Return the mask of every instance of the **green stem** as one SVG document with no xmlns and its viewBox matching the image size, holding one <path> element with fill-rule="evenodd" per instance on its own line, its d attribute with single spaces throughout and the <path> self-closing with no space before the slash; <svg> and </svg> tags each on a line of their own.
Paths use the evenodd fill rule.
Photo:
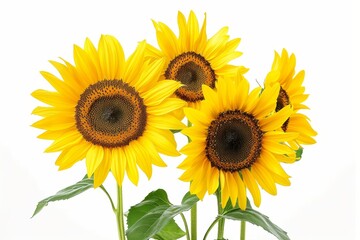
<svg viewBox="0 0 360 240">
<path fill-rule="evenodd" d="M 223 240 L 224 238 L 224 232 L 225 220 L 224 218 L 220 218 L 218 224 L 218 234 L 217 239 L 219 240 Z M 219 215 L 223 214 L 223 211 L 221 197 L 221 192 L 220 187 L 216 192 L 218 207 L 218 213 Z"/>
<path fill-rule="evenodd" d="M 220 219 L 222 217 L 217 217 L 212 223 L 209 227 L 204 236 L 203 240 L 207 240 L 206 239 L 211 230 Z"/>
<path fill-rule="evenodd" d="M 111 206 L 114 212 L 116 212 L 116 209 L 112 199 L 110 195 L 107 191 L 103 185 L 100 186 L 100 187 L 104 192 L 107 196 L 111 204 Z"/>
<path fill-rule="evenodd" d="M 185 217 L 183 213 L 180 213 L 180 215 L 184 223 L 186 234 L 186 239 L 189 240 L 190 240 L 189 230 L 187 222 Z"/>
<path fill-rule="evenodd" d="M 197 203 L 195 203 L 191 209 L 191 240 L 196 240 L 197 238 Z"/>
<path fill-rule="evenodd" d="M 123 204 L 122 193 L 122 189 L 118 184 L 117 186 L 117 192 L 118 202 L 116 211 L 116 215 L 118 230 L 119 240 L 125 240 L 125 233 L 123 213 Z"/>
<path fill-rule="evenodd" d="M 190 218 L 191 224 L 191 240 L 196 240 L 197 238 L 197 203 L 195 203 L 191 209 L 191 214 Z M 188 119 L 187 126 L 190 127 L 192 126 L 192 124 Z M 188 136 L 188 142 L 192 141 L 191 140 Z"/>
<path fill-rule="evenodd" d="M 246 226 L 246 221 L 241 221 L 241 227 L 240 240 L 245 240 L 245 236 Z"/>
</svg>

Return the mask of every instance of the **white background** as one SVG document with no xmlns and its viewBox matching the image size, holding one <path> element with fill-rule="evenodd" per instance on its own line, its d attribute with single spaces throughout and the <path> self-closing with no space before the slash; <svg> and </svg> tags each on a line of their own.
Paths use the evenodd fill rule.
<svg viewBox="0 0 360 240">
<path fill-rule="evenodd" d="M 291 239 L 299 240 L 320 239 L 356 239 L 356 216 L 360 215 L 356 203 L 359 167 L 355 162 L 359 160 L 358 148 L 359 92 L 359 25 L 355 25 L 355 14 L 359 15 L 358 3 L 347 1 L 291 1 L 287 0 L 217 1 L 165 1 L 96 1 L 92 0 L 30 1 L 0 1 L 0 240 L 25 239 L 38 240 L 59 239 L 116 240 L 117 236 L 115 219 L 107 199 L 100 189 L 90 190 L 79 196 L 67 201 L 52 203 L 34 218 L 30 218 L 38 201 L 81 179 L 85 173 L 85 166 L 82 161 L 69 170 L 59 172 L 54 164 L 57 154 L 46 154 L 42 152 L 51 142 L 35 138 L 42 132 L 29 126 L 39 118 L 30 114 L 33 108 L 41 104 L 30 96 L 31 92 L 40 88 L 51 89 L 39 73 L 40 69 L 56 73 L 48 61 L 63 57 L 72 62 L 72 44 L 82 45 L 87 36 L 96 44 L 101 34 L 112 34 L 120 40 L 128 57 L 139 40 L 147 39 L 151 44 L 157 44 L 151 19 L 164 22 L 177 31 L 177 11 L 181 10 L 186 16 L 192 8 L 201 21 L 207 11 L 209 36 L 225 25 L 230 27 L 230 36 L 243 38 L 239 48 L 244 54 L 236 63 L 251 68 L 247 76 L 253 87 L 257 81 L 262 82 L 272 63 L 274 50 L 280 51 L 284 47 L 297 55 L 297 70 L 306 69 L 305 91 L 311 95 L 306 104 L 312 109 L 306 113 L 311 118 L 313 127 L 318 131 L 317 144 L 305 147 L 302 161 L 284 168 L 292 177 L 292 187 L 279 187 L 277 196 L 270 196 L 263 191 L 260 211 L 267 215 L 277 224 L 288 232 Z M 176 167 L 184 157 L 165 159 L 169 168 L 154 168 L 153 177 L 149 182 L 142 173 L 139 186 L 135 187 L 128 181 L 124 181 L 124 210 L 143 199 L 149 191 L 159 188 L 166 188 L 173 203 L 179 203 L 189 184 L 176 180 L 181 173 Z M 199 240 L 203 237 L 206 228 L 215 217 L 216 211 L 215 196 L 206 196 L 203 202 L 199 203 Z M 260 228 L 248 224 L 247 239 L 276 239 Z M 226 221 L 226 238 L 239 239 L 238 222 Z M 115 183 L 110 174 L 104 186 L 115 196 Z M 180 148 L 186 140 L 182 136 L 177 136 Z M 208 239 L 214 239 L 216 229 Z"/>
</svg>

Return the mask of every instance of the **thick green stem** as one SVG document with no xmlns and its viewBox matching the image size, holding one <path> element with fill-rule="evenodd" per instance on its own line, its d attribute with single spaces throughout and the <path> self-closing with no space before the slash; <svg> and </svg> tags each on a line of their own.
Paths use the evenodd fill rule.
<svg viewBox="0 0 360 240">
<path fill-rule="evenodd" d="M 197 203 L 195 203 L 191 209 L 191 240 L 196 240 L 197 238 Z"/>
<path fill-rule="evenodd" d="M 122 189 L 121 187 L 117 185 L 117 192 L 118 202 L 116 211 L 116 215 L 118 230 L 119 240 L 125 240 L 125 233 L 123 211 L 123 204 L 122 193 Z"/>
<path fill-rule="evenodd" d="M 224 218 L 220 218 L 218 222 L 218 234 L 217 239 L 219 240 L 223 240 L 224 238 L 224 232 L 225 220 Z M 219 215 L 223 214 L 223 211 L 221 197 L 221 192 L 220 187 L 216 192 L 218 207 L 218 213 Z"/>
<path fill-rule="evenodd" d="M 245 236 L 246 226 L 246 221 L 241 221 L 241 227 L 240 240 L 245 240 Z"/>
<path fill-rule="evenodd" d="M 190 240 L 189 230 L 187 222 L 185 217 L 183 213 L 180 213 L 180 215 L 184 223 L 186 234 L 186 239 L 189 240 Z"/>
</svg>

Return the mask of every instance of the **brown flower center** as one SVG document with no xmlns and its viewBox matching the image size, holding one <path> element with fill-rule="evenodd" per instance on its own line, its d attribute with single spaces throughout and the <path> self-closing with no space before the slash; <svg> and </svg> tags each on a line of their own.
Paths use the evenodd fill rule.
<svg viewBox="0 0 360 240">
<path fill-rule="evenodd" d="M 146 123 L 146 107 L 143 102 L 143 100 L 139 95 L 134 88 L 120 80 L 103 80 L 89 86 L 81 95 L 76 108 L 75 115 L 77 128 L 86 140 L 96 145 L 112 148 L 128 145 L 130 141 L 135 140 L 143 134 Z"/>
<path fill-rule="evenodd" d="M 215 87 L 215 82 L 216 80 L 214 71 L 211 67 L 209 62 L 202 56 L 194 52 L 186 52 L 179 55 L 172 60 L 169 64 L 165 72 L 165 79 L 171 79 L 176 80 L 184 84 L 185 86 L 180 87 L 175 93 L 178 97 L 188 102 L 195 102 L 204 99 L 201 86 L 205 84 L 213 88 Z"/>
<path fill-rule="evenodd" d="M 288 95 L 285 90 L 281 87 L 279 93 L 277 100 L 276 108 L 276 112 L 280 111 L 281 109 L 290 104 L 290 100 Z M 286 132 L 289 121 L 289 119 L 287 119 L 282 126 L 283 131 Z"/>
<path fill-rule="evenodd" d="M 206 155 L 211 163 L 211 165 L 221 170 L 233 172 L 249 167 L 257 160 L 260 155 L 262 144 L 262 139 L 263 133 L 260 129 L 258 121 L 252 115 L 238 110 L 227 111 L 220 114 L 216 119 L 212 121 L 208 129 L 208 133 L 206 141 Z"/>
</svg>

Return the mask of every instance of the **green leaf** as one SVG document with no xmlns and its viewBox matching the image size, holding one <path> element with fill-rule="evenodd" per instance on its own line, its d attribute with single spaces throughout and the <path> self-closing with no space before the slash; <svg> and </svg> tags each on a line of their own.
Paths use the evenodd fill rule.
<svg viewBox="0 0 360 240">
<path fill-rule="evenodd" d="M 147 195 L 143 201 L 129 209 L 127 221 L 128 227 L 126 233 L 129 240 L 143 240 L 151 238 L 166 240 L 177 239 L 185 235 L 184 231 L 179 228 L 174 221 L 174 217 L 185 211 L 188 211 L 199 199 L 194 195 L 187 193 L 182 200 L 182 205 L 172 205 L 168 199 L 166 192 L 159 188 L 158 190 L 154 191 Z"/>
<path fill-rule="evenodd" d="M 297 162 L 299 160 L 301 160 L 303 152 L 303 148 L 301 147 L 300 146 L 298 150 L 296 150 L 296 158 Z"/>
<path fill-rule="evenodd" d="M 93 178 L 87 178 L 87 176 L 86 175 L 83 179 L 75 184 L 65 188 L 61 190 L 54 195 L 44 199 L 38 203 L 36 208 L 32 216 L 33 217 L 41 211 L 44 207 L 48 205 L 49 202 L 57 201 L 62 200 L 66 200 L 71 198 L 82 193 L 83 192 L 93 187 Z"/>
<path fill-rule="evenodd" d="M 158 240 L 177 239 L 183 237 L 185 234 L 185 232 L 177 225 L 173 219 L 161 230 L 161 231 L 154 236 L 153 237 L 153 238 Z"/>
<path fill-rule="evenodd" d="M 223 214 L 219 215 L 219 217 L 220 217 L 233 220 L 242 221 L 246 221 L 259 226 L 261 227 L 265 230 L 272 234 L 276 237 L 281 240 L 288 240 L 290 239 L 285 231 L 273 223 L 272 223 L 268 217 L 257 211 L 253 209 L 252 209 L 250 205 L 248 205 L 247 209 L 244 211 L 238 208 L 233 209 L 228 211 Z"/>
</svg>

